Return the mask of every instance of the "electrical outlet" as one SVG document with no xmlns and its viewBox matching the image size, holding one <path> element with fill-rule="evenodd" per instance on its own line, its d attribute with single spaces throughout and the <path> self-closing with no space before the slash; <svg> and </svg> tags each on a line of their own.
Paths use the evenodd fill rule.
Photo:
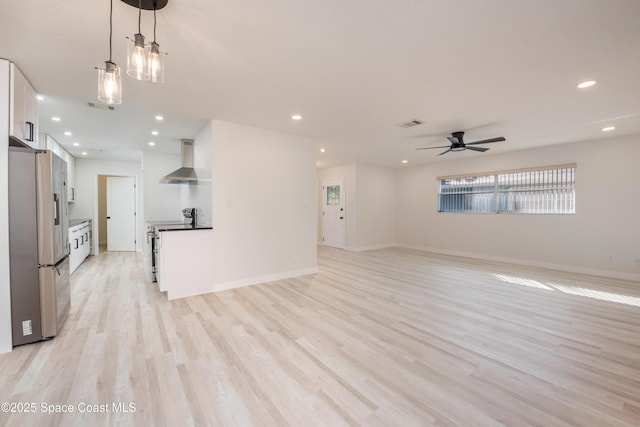
<svg viewBox="0 0 640 427">
<path fill-rule="evenodd" d="M 609 258 L 609 262 L 613 262 L 614 258 L 612 255 L 609 255 L 608 260 Z"/>
</svg>

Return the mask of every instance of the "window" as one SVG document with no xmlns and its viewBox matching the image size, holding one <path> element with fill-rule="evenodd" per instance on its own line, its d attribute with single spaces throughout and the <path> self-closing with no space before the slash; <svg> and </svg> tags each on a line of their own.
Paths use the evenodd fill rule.
<svg viewBox="0 0 640 427">
<path fill-rule="evenodd" d="M 546 214 L 575 214 L 575 176 L 576 164 L 544 167 L 513 170 L 470 175 L 461 175 L 437 178 L 439 183 L 438 192 L 438 212 L 503 213 Z"/>
<path fill-rule="evenodd" d="M 329 185 L 331 186 L 327 186 L 327 203 L 325 203 L 329 206 L 334 205 L 340 205 L 340 185 Z"/>
</svg>

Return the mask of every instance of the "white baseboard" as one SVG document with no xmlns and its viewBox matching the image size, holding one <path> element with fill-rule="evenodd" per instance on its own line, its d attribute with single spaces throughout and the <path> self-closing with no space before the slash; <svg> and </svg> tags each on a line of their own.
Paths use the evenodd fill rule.
<svg viewBox="0 0 640 427">
<path fill-rule="evenodd" d="M 204 292 L 198 292 L 191 295 L 180 295 L 176 298 L 167 298 L 170 299 L 174 299 L 198 295 L 205 293 L 216 292 L 234 289 L 242 287 L 271 282 L 286 279 L 314 274 L 319 272 L 318 267 L 312 267 L 314 268 L 303 269 L 290 271 L 268 275 L 249 278 L 235 281 L 215 283 L 210 286 L 209 289 Z"/>
<path fill-rule="evenodd" d="M 382 244 L 366 246 L 352 247 L 345 247 L 344 249 L 348 251 L 359 252 L 373 250 L 389 248 L 398 246 L 397 244 L 393 243 L 385 243 L 387 244 Z"/>
<path fill-rule="evenodd" d="M 557 264 L 513 258 L 495 256 L 462 251 L 449 250 L 416 245 L 396 244 L 397 247 L 412 249 L 440 254 L 499 262 L 528 266 L 581 274 L 632 281 L 640 281 L 640 274 L 626 273 L 568 265 Z"/>
</svg>

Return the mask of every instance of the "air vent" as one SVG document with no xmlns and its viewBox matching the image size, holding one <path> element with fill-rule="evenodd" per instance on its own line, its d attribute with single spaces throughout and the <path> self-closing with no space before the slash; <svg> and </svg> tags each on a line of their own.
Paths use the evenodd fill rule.
<svg viewBox="0 0 640 427">
<path fill-rule="evenodd" d="M 89 107 L 95 108 L 103 110 L 111 111 L 115 110 L 115 107 L 111 105 L 108 105 L 100 103 L 89 102 L 87 103 Z"/>
<path fill-rule="evenodd" d="M 408 128 L 416 126 L 423 124 L 423 122 L 417 119 L 413 119 L 408 121 L 396 124 L 396 126 L 403 128 Z"/>
</svg>

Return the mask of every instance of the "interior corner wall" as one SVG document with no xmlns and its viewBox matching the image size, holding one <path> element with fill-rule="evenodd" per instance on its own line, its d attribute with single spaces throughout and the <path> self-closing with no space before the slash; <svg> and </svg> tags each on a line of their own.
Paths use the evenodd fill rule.
<svg viewBox="0 0 640 427">
<path fill-rule="evenodd" d="M 211 192 L 212 158 L 212 122 L 210 121 L 203 127 L 194 139 L 194 167 L 199 182 L 195 185 L 180 185 L 181 195 L 181 203 L 183 208 L 192 207 L 198 208 L 199 212 L 199 217 L 198 222 L 202 224 L 207 224 L 211 223 L 212 204 Z"/>
<path fill-rule="evenodd" d="M 353 250 L 367 250 L 394 246 L 396 241 L 395 232 L 395 222 L 396 208 L 395 203 L 396 195 L 396 174 L 394 169 L 362 164 L 356 164 L 356 193 L 357 197 L 356 222 L 356 238 L 354 244 L 346 248 Z"/>
<path fill-rule="evenodd" d="M 137 185 L 136 198 L 136 211 L 142 213 L 137 216 L 136 227 L 137 231 L 136 242 L 136 250 L 141 252 L 144 234 L 146 231 L 143 226 L 143 205 L 142 200 L 144 196 L 142 189 L 142 167 L 140 162 L 116 161 L 83 158 L 76 160 L 76 200 L 73 211 L 73 219 L 93 219 L 94 233 L 100 234 L 98 203 L 98 175 L 117 176 L 133 176 Z M 99 239 L 94 239 L 93 248 L 95 254 L 99 253 Z"/>
<path fill-rule="evenodd" d="M 397 203 L 396 220 L 397 240 L 400 245 L 430 250 L 438 252 L 511 262 L 614 277 L 640 280 L 640 265 L 635 263 L 640 257 L 640 226 L 638 226 L 640 168 L 636 167 L 640 154 L 640 135 L 627 136 L 544 147 L 489 156 L 471 153 L 462 159 L 403 169 L 397 172 Z M 503 170 L 577 162 L 576 179 L 576 214 L 562 215 L 437 213 L 437 176 Z"/>
<path fill-rule="evenodd" d="M 212 291 L 317 272 L 316 222 L 316 141 L 298 136 L 215 120 L 211 122 L 212 130 L 212 181 L 211 185 L 212 201 L 213 252 L 212 257 L 214 282 Z"/>
<path fill-rule="evenodd" d="M 322 218 L 323 194 L 322 185 L 324 180 L 345 177 L 345 195 L 346 199 L 345 214 L 345 249 L 355 251 L 368 250 L 391 246 L 395 245 L 395 203 L 396 197 L 395 170 L 383 167 L 361 164 L 349 164 L 317 170 L 318 222 L 317 226 L 318 232 L 317 236 L 319 245 L 322 241 Z"/>
<path fill-rule="evenodd" d="M 143 200 L 144 221 L 178 221 L 182 220 L 180 197 L 180 193 L 182 185 L 160 183 L 160 180 L 167 174 L 181 167 L 181 158 L 179 154 L 175 154 L 151 152 L 144 151 L 142 155 L 142 181 L 144 193 Z"/>
</svg>

